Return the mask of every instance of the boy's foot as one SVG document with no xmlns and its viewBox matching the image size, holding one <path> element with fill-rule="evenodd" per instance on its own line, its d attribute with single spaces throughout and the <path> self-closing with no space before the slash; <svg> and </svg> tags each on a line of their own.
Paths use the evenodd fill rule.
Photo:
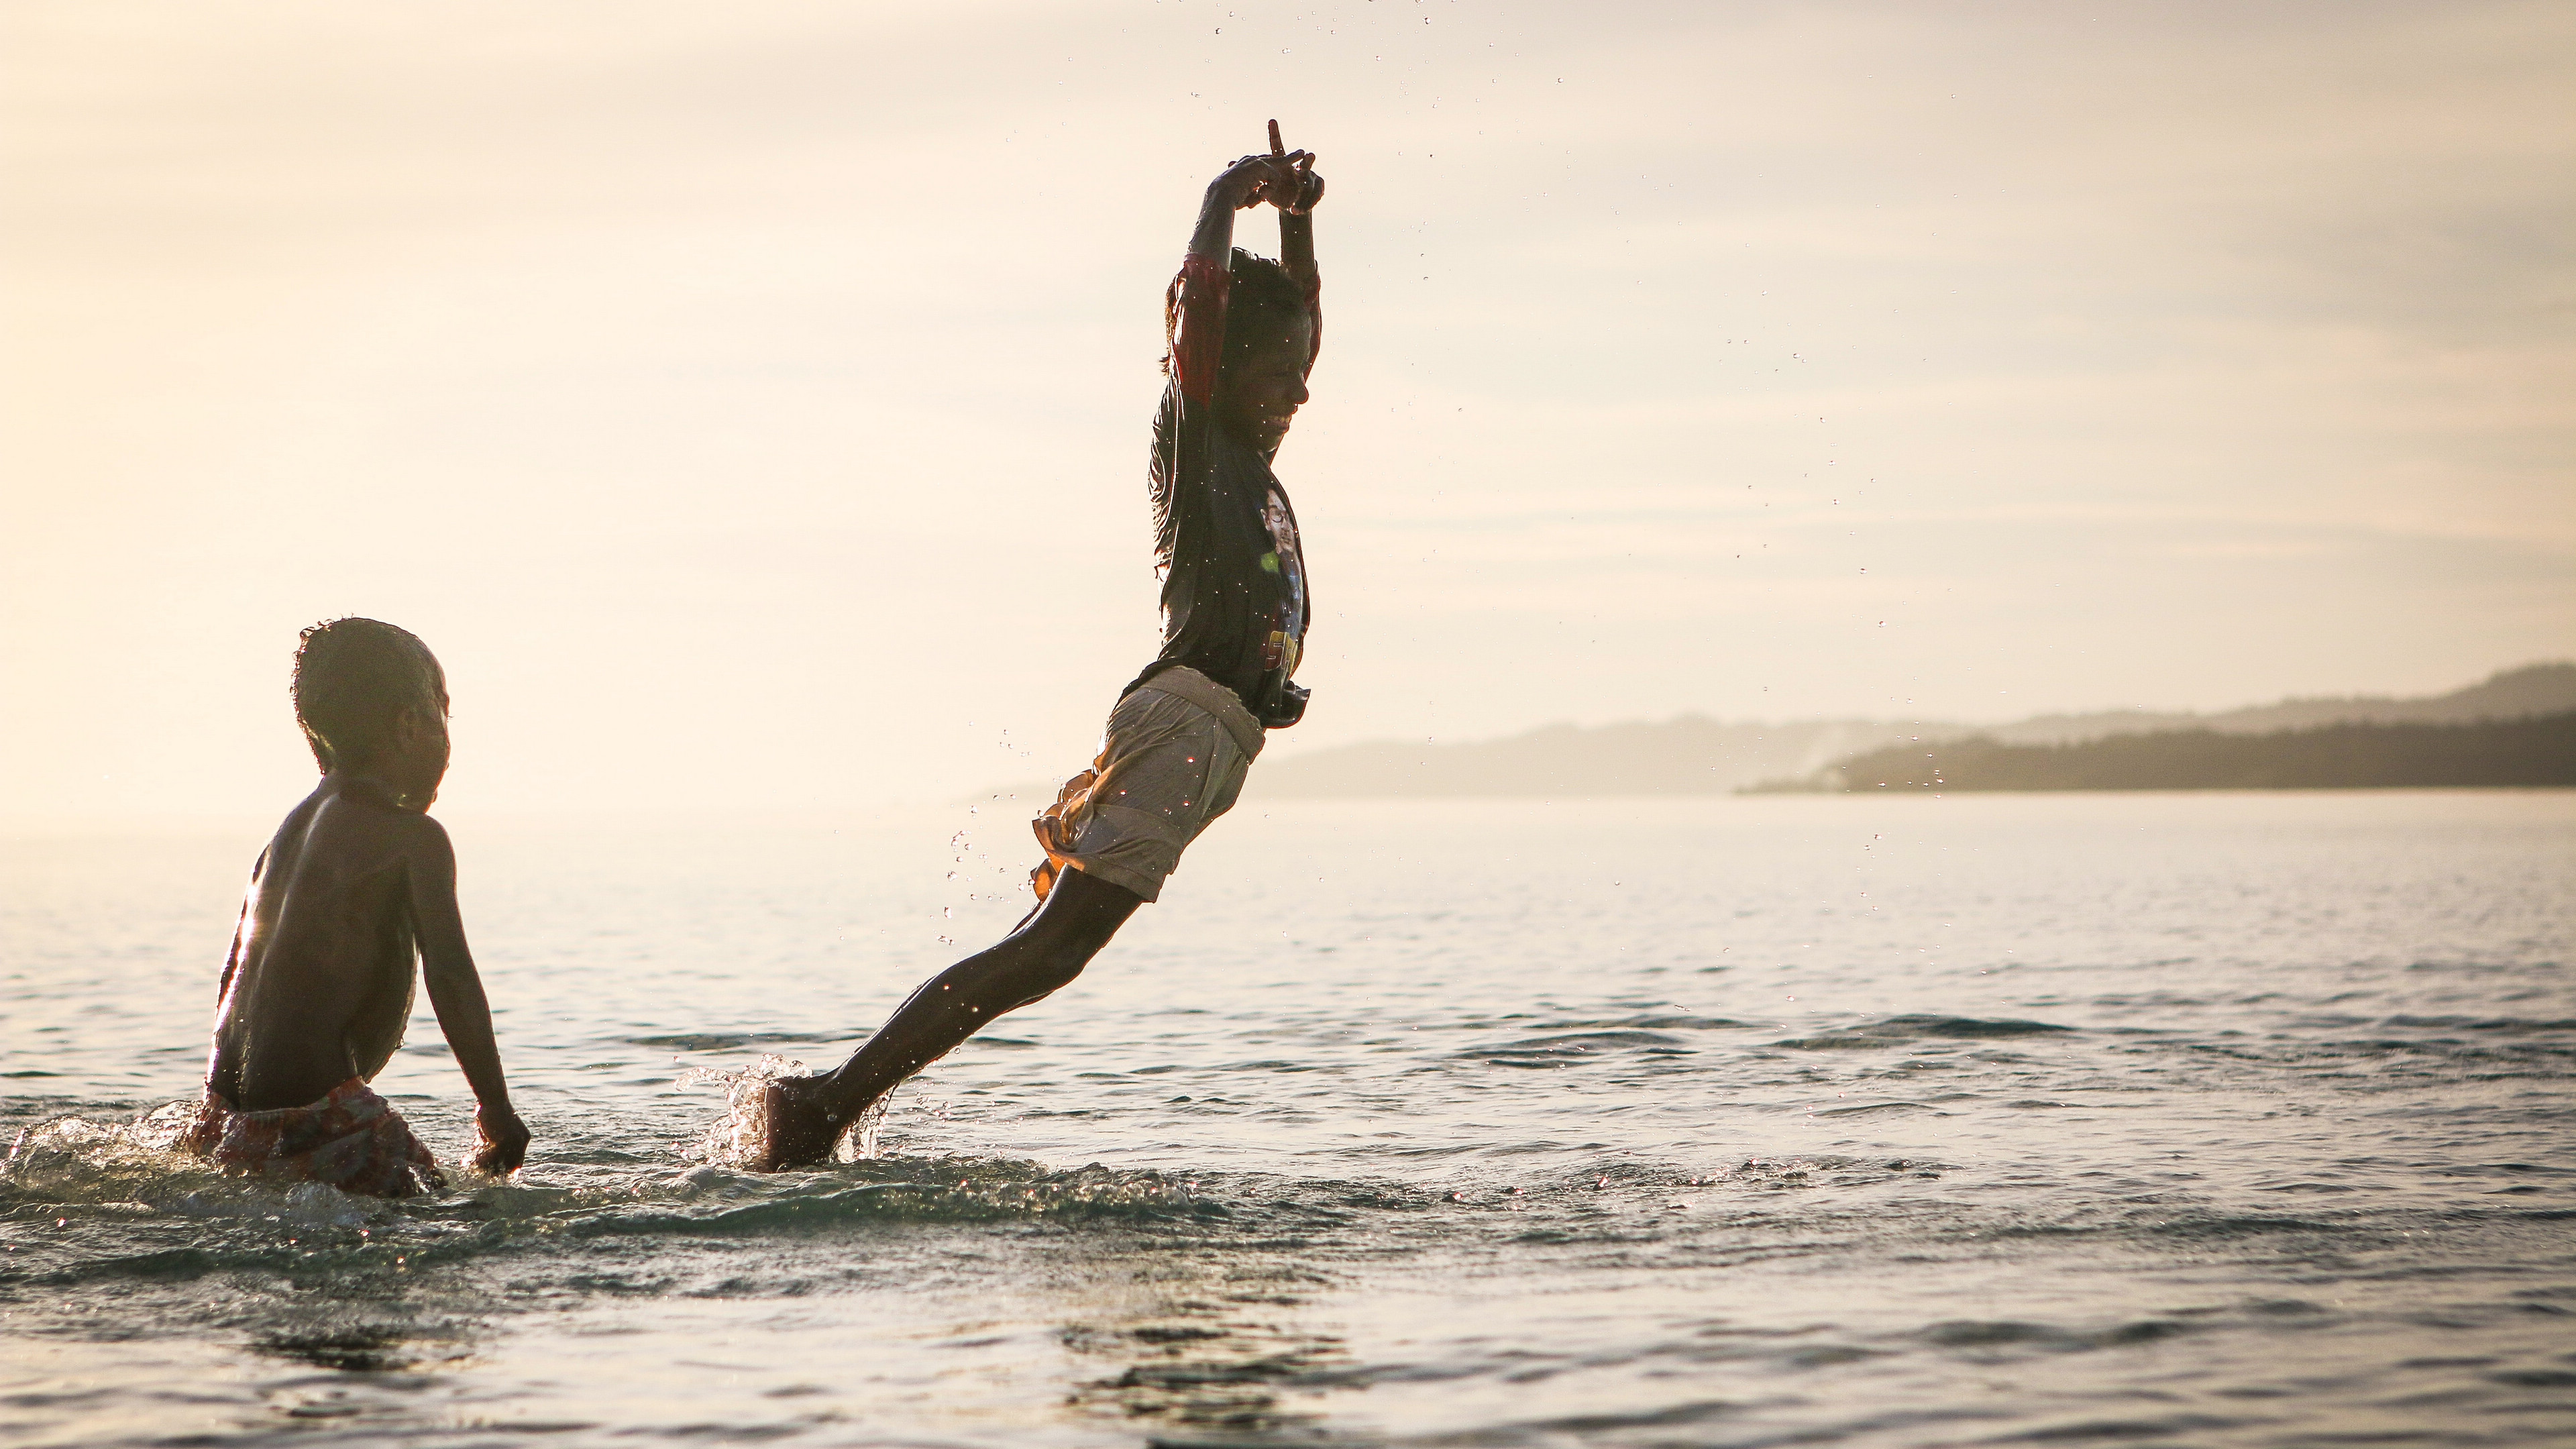
<svg viewBox="0 0 2576 1449">
<path fill-rule="evenodd" d="M 767 1172 L 821 1164 L 829 1160 L 848 1120 L 829 1116 L 820 1091 L 823 1079 L 813 1076 L 791 1076 L 771 1080 L 764 1085 L 760 1096 L 757 1144 L 745 1165 L 751 1170 Z"/>
</svg>

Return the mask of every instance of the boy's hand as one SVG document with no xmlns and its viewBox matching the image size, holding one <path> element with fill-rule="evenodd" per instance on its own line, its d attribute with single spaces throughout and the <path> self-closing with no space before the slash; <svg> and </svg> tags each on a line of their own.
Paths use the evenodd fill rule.
<svg viewBox="0 0 2576 1449">
<path fill-rule="evenodd" d="M 1281 211 L 1293 215 L 1304 215 L 1311 212 L 1324 196 L 1325 180 L 1312 170 L 1314 159 L 1312 153 L 1301 153 L 1304 158 L 1297 172 L 1297 185 L 1293 188 L 1290 201 L 1274 201 Z"/>
<path fill-rule="evenodd" d="M 532 1134 L 513 1111 L 506 1106 L 497 1109 L 486 1107 L 478 1110 L 476 1118 L 481 1147 L 474 1160 L 476 1170 L 497 1175 L 512 1173 L 522 1166 Z"/>
<path fill-rule="evenodd" d="M 1301 150 L 1280 155 L 1243 156 L 1210 184 L 1210 197 L 1223 201 L 1230 209 L 1242 209 L 1268 201 L 1278 204 L 1283 196 L 1292 205 L 1304 190 L 1305 167 L 1311 167 L 1312 155 Z"/>
<path fill-rule="evenodd" d="M 1275 184 L 1267 190 L 1267 198 L 1282 212 L 1289 215 L 1305 215 L 1321 200 L 1325 186 L 1322 178 L 1313 174 L 1315 154 L 1302 150 L 1292 154 L 1285 151 L 1278 122 L 1275 118 L 1268 121 L 1267 130 L 1271 156 L 1291 162 L 1296 173 L 1291 182 L 1283 185 Z"/>
</svg>

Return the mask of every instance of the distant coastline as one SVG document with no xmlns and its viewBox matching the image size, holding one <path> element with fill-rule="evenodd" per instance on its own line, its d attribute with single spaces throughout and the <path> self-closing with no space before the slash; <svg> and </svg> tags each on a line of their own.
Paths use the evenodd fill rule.
<svg viewBox="0 0 2576 1449">
<path fill-rule="evenodd" d="M 1747 793 L 1905 791 L 1991 791 L 2576 787 L 2576 711 L 2514 719 L 2454 724 L 2343 723 L 2249 735 L 2202 729 L 2136 733 L 2066 744 L 2011 744 L 1980 735 L 1930 744 L 1907 744 L 1864 753 L 1809 777 L 1750 786 Z"/>
<path fill-rule="evenodd" d="M 2576 662 L 2526 665 L 2442 695 L 2408 698 L 2377 696 L 2297 699 L 2205 715 L 2137 710 L 2043 716 L 1985 727 L 1955 721 L 1842 719 L 1781 722 L 1722 722 L 1699 716 L 1592 727 L 1554 725 L 1507 738 L 1456 743 L 1377 741 L 1330 748 L 1262 763 L 1248 788 L 1261 798 L 1689 796 L 1731 795 L 1749 787 L 1827 789 L 1825 774 L 1901 745 L 1919 753 L 1976 738 L 1990 747 L 2074 745 L 2123 737 L 2180 734 L 2218 738 L 2312 732 L 2339 725 L 2448 726 L 2534 719 L 2576 711 Z M 2483 749 L 2463 736 L 2432 736 L 2438 749 Z M 2341 748 L 2315 738 L 2297 749 Z M 2045 788 L 2130 788 L 2068 785 Z"/>
</svg>

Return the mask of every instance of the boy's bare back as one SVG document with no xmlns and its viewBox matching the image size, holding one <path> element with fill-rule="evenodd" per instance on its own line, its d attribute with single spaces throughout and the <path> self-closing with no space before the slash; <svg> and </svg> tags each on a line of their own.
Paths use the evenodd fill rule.
<svg viewBox="0 0 2576 1449">
<path fill-rule="evenodd" d="M 373 1079 L 400 1044 L 413 1002 L 417 920 L 453 898 L 454 859 L 445 831 L 427 816 L 399 807 L 386 784 L 371 778 L 326 777 L 286 818 L 256 865 L 223 981 L 207 1086 L 249 1112 L 303 1106 L 352 1078 Z"/>
</svg>

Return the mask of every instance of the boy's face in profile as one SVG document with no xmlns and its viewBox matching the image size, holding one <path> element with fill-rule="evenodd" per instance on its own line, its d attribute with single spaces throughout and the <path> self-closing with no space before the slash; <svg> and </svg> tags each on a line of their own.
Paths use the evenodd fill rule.
<svg viewBox="0 0 2576 1449">
<path fill-rule="evenodd" d="M 1266 452 L 1276 449 L 1289 430 L 1298 409 L 1309 397 L 1304 375 L 1312 350 L 1312 321 L 1301 316 L 1289 325 L 1264 332 L 1228 358 L 1220 382 L 1217 411 L 1225 424 Z"/>
<path fill-rule="evenodd" d="M 436 684 L 436 713 L 418 705 L 404 707 L 394 721 L 392 746 L 378 772 L 399 795 L 403 807 L 424 813 L 434 801 L 450 762 L 451 746 L 447 723 L 450 702 L 441 673 L 433 660 L 429 665 Z"/>
</svg>

